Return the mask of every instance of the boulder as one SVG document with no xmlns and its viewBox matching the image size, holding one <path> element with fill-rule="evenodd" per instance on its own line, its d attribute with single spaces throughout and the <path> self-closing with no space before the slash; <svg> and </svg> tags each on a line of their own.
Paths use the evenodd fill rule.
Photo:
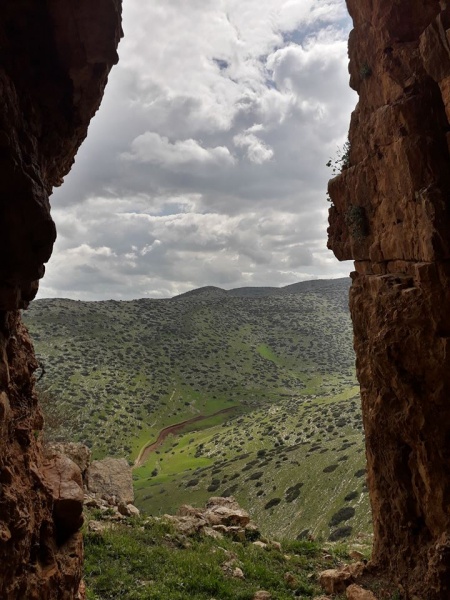
<svg viewBox="0 0 450 600">
<path fill-rule="evenodd" d="M 125 504 L 132 504 L 134 501 L 134 497 L 132 477 L 132 471 L 126 459 L 105 458 L 104 460 L 93 461 L 88 470 L 86 476 L 86 483 L 88 491 L 92 494 L 95 494 L 117 505 L 122 502 Z"/>
<path fill-rule="evenodd" d="M 354 583 L 355 579 L 361 575 L 365 566 L 363 562 L 358 562 L 335 569 L 329 569 L 324 571 L 319 574 L 319 583 L 327 594 L 338 594 L 344 592 L 350 584 Z"/>
<path fill-rule="evenodd" d="M 47 457 L 56 454 L 61 454 L 66 456 L 79 466 L 83 479 L 85 476 L 91 461 L 91 450 L 84 444 L 72 442 L 48 442 L 45 447 L 45 453 Z"/>
<path fill-rule="evenodd" d="M 177 529 L 187 535 L 191 535 L 200 531 L 206 535 L 225 536 L 231 537 L 237 541 L 253 540 L 260 536 L 259 531 L 255 524 L 250 521 L 250 516 L 246 511 L 242 509 L 233 497 L 213 497 L 208 500 L 204 509 L 193 507 L 189 505 L 184 505 L 179 508 L 176 516 L 165 515 L 164 518 L 171 521 Z"/>
<path fill-rule="evenodd" d="M 246 527 L 250 522 L 250 516 L 246 511 L 240 508 L 238 504 L 234 502 L 232 503 L 225 502 L 221 505 L 218 501 L 211 505 L 209 501 L 206 506 L 206 509 L 203 515 L 210 525 L 216 525 L 221 524 L 227 526 L 235 526 Z M 214 498 L 215 501 L 224 500 L 228 500 L 228 498 L 224 499 Z"/>
<path fill-rule="evenodd" d="M 45 481 L 50 488 L 53 499 L 53 514 L 57 528 L 58 537 L 60 542 L 64 541 L 79 529 L 83 523 L 83 519 L 82 515 L 84 498 L 82 478 L 80 469 L 71 459 L 64 455 L 54 454 L 51 457 L 46 459 L 43 466 Z"/>
</svg>

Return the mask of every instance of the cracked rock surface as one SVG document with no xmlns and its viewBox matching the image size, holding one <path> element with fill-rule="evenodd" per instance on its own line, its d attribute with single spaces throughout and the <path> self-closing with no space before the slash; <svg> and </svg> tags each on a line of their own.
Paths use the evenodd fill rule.
<svg viewBox="0 0 450 600">
<path fill-rule="evenodd" d="M 434 600 L 450 597 L 450 480 L 447 469 L 450 462 L 450 230 L 450 157 L 449 153 L 450 109 L 450 7 L 437 0 L 346 0 L 354 25 L 349 42 L 351 86 L 359 93 L 359 102 L 352 116 L 349 135 L 350 151 L 348 166 L 328 186 L 333 205 L 330 211 L 329 246 L 340 260 L 355 259 L 350 301 L 365 428 L 368 480 L 374 523 L 374 552 L 371 566 L 391 580 L 402 585 L 407 598 L 415 596 Z"/>
</svg>

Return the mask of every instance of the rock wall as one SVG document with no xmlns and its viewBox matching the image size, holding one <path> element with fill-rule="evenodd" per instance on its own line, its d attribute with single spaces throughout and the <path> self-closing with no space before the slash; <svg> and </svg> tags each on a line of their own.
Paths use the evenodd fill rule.
<svg viewBox="0 0 450 600">
<path fill-rule="evenodd" d="M 450 10 L 442 0 L 346 0 L 354 25 L 349 42 L 351 85 L 359 94 L 359 102 L 352 116 L 349 135 L 350 156 L 340 175 L 328 183 L 333 206 L 330 210 L 329 246 L 340 260 L 355 259 L 350 301 L 365 428 L 369 483 L 375 534 L 372 567 L 403 586 L 406 597 L 431 600 L 450 598 L 450 209 Z"/>
<path fill-rule="evenodd" d="M 28 600 L 73 599 L 77 592 L 80 578 L 82 543 L 78 530 L 81 522 L 80 474 L 76 467 L 61 462 L 61 458 L 44 459 L 39 439 L 43 422 L 34 391 L 33 371 L 37 368 L 31 343 L 18 313 L 34 296 L 55 239 L 55 229 L 50 213 L 48 197 L 54 185 L 58 185 L 70 168 L 79 145 L 86 135 L 89 121 L 99 106 L 110 68 L 117 60 L 116 48 L 122 33 L 120 25 L 121 5 L 120 0 L 14 0 L 3 0 L 0 14 L 0 401 L 0 597 L 4 600 Z"/>
</svg>

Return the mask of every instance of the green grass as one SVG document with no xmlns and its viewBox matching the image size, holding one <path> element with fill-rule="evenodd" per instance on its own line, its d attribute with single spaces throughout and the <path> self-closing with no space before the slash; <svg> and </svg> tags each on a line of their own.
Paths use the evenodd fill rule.
<svg viewBox="0 0 450 600">
<path fill-rule="evenodd" d="M 137 506 L 148 513 L 157 515 L 174 511 L 183 503 L 203 504 L 210 496 L 231 494 L 237 498 L 240 504 L 254 515 L 265 535 L 282 535 L 287 538 L 294 538 L 306 531 L 320 539 L 327 539 L 340 531 L 345 539 L 371 533 L 371 521 L 364 472 L 365 461 L 359 407 L 354 395 L 347 390 L 340 395 L 314 398 L 306 402 L 302 399 L 282 399 L 268 410 L 262 409 L 229 420 L 222 425 L 168 439 L 158 452 L 151 455 L 146 465 L 134 471 Z M 345 507 L 344 519 L 333 525 L 332 517 Z M 281 501 L 271 509 L 264 508 L 273 497 Z M 290 489 L 297 484 L 298 493 Z M 151 475 L 156 468 L 157 476 Z"/>
<path fill-rule="evenodd" d="M 35 301 L 23 316 L 31 331 L 38 357 L 46 369 L 40 385 L 52 394 L 66 422 L 71 422 L 71 437 L 92 446 L 96 459 L 108 455 L 125 456 L 133 460 L 143 445 L 169 424 L 180 422 L 200 413 L 208 415 L 233 404 L 242 406 L 244 410 L 278 400 L 281 395 L 325 393 L 333 381 L 341 390 L 354 381 L 353 355 L 351 343 L 351 328 L 347 305 L 348 281 L 304 283 L 290 290 L 264 290 L 263 295 L 246 290 L 244 297 L 208 290 L 170 300 L 139 300 L 128 302 L 81 302 L 57 299 Z M 67 426 L 60 437 L 67 438 Z"/>
<path fill-rule="evenodd" d="M 274 600 L 291 600 L 293 596 L 308 599 L 320 594 L 320 589 L 316 582 L 318 571 L 336 566 L 341 558 L 333 554 L 326 560 L 319 545 L 309 542 L 282 542 L 282 553 L 274 549 L 261 549 L 250 543 L 236 543 L 225 538 L 217 541 L 205 536 L 187 539 L 175 532 L 169 524 L 139 519 L 100 533 L 86 533 L 85 538 L 85 576 L 88 600 L 210 600 L 216 598 L 223 600 L 252 600 L 256 591 L 263 589 L 271 593 Z M 223 565 L 235 556 L 232 566 L 242 568 L 245 579 L 237 579 L 224 572 Z M 293 577 L 290 584 L 284 575 L 289 572 Z"/>
</svg>

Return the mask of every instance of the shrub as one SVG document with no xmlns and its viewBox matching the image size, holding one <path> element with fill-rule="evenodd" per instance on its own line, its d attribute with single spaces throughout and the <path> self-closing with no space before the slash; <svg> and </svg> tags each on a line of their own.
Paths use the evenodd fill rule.
<svg viewBox="0 0 450 600">
<path fill-rule="evenodd" d="M 194 487 L 199 484 L 199 479 L 192 479 L 186 483 L 186 487 Z"/>
<path fill-rule="evenodd" d="M 351 234 L 355 239 L 359 241 L 368 235 L 369 229 L 366 213 L 364 207 L 355 205 L 350 205 L 347 209 L 344 215 L 344 220 L 348 227 Z M 345 420 L 344 423 L 345 426 Z"/>
<path fill-rule="evenodd" d="M 281 503 L 281 498 L 273 498 L 267 502 L 264 507 L 265 510 L 267 510 Z"/>
<path fill-rule="evenodd" d="M 344 526 L 336 529 L 330 533 L 329 537 L 329 541 L 336 541 L 340 539 L 349 537 L 351 535 L 353 528 L 350 526 Z"/>
<path fill-rule="evenodd" d="M 351 147 L 350 142 L 348 139 L 342 146 L 337 148 L 337 153 L 335 158 L 330 158 L 326 165 L 328 167 L 332 169 L 332 174 L 334 177 L 350 166 L 350 155 Z"/>
<path fill-rule="evenodd" d="M 344 521 L 351 519 L 355 514 L 355 509 L 352 507 L 343 507 L 337 511 L 331 518 L 329 522 L 329 526 L 331 527 L 335 526 Z"/>
<path fill-rule="evenodd" d="M 324 468 L 323 471 L 325 473 L 329 473 L 333 472 L 337 469 L 339 465 L 337 464 L 333 464 Z"/>
<path fill-rule="evenodd" d="M 369 78 L 372 74 L 372 69 L 367 62 L 365 62 L 361 65 L 359 73 L 361 80 L 364 80 Z"/>
<path fill-rule="evenodd" d="M 349 501 L 351 501 L 357 498 L 358 494 L 358 493 L 356 490 L 349 493 L 345 496 L 344 500 L 348 502 Z"/>
<path fill-rule="evenodd" d="M 304 485 L 301 481 L 293 486 L 289 487 L 286 491 L 285 496 L 286 502 L 290 503 L 291 502 L 292 502 L 299 496 L 301 487 Z"/>
</svg>

